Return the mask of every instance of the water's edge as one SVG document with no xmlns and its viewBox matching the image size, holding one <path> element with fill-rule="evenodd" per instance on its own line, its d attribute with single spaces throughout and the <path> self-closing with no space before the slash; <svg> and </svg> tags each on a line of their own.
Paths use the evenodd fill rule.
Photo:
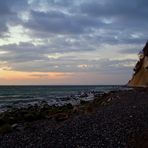
<svg viewBox="0 0 148 148">
<path fill-rule="evenodd" d="M 42 103 L 42 102 L 46 102 L 51 106 L 55 105 L 56 106 L 60 106 L 71 103 L 69 104 L 75 105 L 80 104 L 80 100 L 83 100 L 88 101 L 93 100 L 95 95 L 99 95 L 105 93 L 107 93 L 111 91 L 116 91 L 125 89 L 129 89 L 128 88 L 124 86 L 110 85 L 105 85 L 107 86 L 101 85 L 97 85 L 99 86 L 0 86 L 0 112 L 5 111 L 9 109 L 16 108 L 28 107 L 28 105 L 33 105 L 38 104 L 38 105 Z"/>
</svg>

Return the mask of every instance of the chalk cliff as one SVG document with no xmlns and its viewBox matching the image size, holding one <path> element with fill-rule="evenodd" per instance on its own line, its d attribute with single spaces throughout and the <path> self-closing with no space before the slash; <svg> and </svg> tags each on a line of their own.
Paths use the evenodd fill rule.
<svg viewBox="0 0 148 148">
<path fill-rule="evenodd" d="M 148 87 L 148 41 L 145 46 L 141 52 L 139 54 L 139 60 L 135 66 L 134 71 L 133 77 L 132 78 L 128 83 L 129 86 L 138 87 Z"/>
</svg>

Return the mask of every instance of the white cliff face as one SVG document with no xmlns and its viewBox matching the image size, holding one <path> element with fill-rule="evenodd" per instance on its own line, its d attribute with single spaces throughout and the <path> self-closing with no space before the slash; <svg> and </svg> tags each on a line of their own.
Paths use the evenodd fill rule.
<svg viewBox="0 0 148 148">
<path fill-rule="evenodd" d="M 144 54 L 142 50 L 139 54 L 139 59 L 143 59 L 144 58 Z"/>
<path fill-rule="evenodd" d="M 143 54 L 139 54 L 139 60 L 136 65 L 134 69 L 135 71 L 135 72 L 132 78 L 128 83 L 128 86 L 137 87 L 148 87 L 148 54 L 147 56 L 148 50 L 148 41 L 144 48 L 142 52 L 139 52 Z"/>
<path fill-rule="evenodd" d="M 148 70 L 147 67 L 148 69 L 148 56 L 145 56 L 144 59 L 144 64 L 143 65 L 146 70 Z"/>
</svg>

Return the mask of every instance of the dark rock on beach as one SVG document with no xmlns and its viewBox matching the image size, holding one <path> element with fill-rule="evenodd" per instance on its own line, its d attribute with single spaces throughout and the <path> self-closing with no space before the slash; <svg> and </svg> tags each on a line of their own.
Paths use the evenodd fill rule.
<svg viewBox="0 0 148 148">
<path fill-rule="evenodd" d="M 70 104 L 66 107 L 62 108 L 54 109 L 54 115 L 50 108 L 46 106 L 44 112 L 48 110 L 48 118 L 40 118 L 40 120 L 27 121 L 23 120 L 20 122 L 10 124 L 8 121 L 6 128 L 8 128 L 8 132 L 1 132 L 0 137 L 0 148 L 19 148 L 23 147 L 28 148 L 66 148 L 79 148 L 77 147 L 86 148 L 96 148 L 128 148 L 141 148 L 148 147 L 148 89 L 139 89 L 133 90 L 113 92 L 99 96 L 92 102 L 81 105 L 73 108 Z M 6 124 L 3 123 L 1 127 L 1 131 Z M 86 111 L 87 109 L 92 111 Z"/>
</svg>

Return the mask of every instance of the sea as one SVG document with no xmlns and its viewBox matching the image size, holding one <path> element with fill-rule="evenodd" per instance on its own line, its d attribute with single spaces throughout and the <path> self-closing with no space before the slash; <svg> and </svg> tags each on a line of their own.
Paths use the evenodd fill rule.
<svg viewBox="0 0 148 148">
<path fill-rule="evenodd" d="M 0 111 L 4 111 L 8 109 L 15 108 L 26 107 L 29 105 L 39 104 L 40 103 L 44 101 L 45 102 L 46 101 L 50 106 L 54 105 L 58 106 L 70 103 L 74 105 L 80 103 L 80 100 L 93 100 L 94 98 L 94 94 L 99 94 L 106 93 L 110 91 L 116 91 L 124 88 L 124 86 L 116 85 L 89 85 L 81 86 L 79 85 L 75 86 L 69 85 L 71 86 L 63 86 L 59 85 L 61 86 L 0 86 Z M 86 94 L 88 95 L 83 95 Z"/>
</svg>

